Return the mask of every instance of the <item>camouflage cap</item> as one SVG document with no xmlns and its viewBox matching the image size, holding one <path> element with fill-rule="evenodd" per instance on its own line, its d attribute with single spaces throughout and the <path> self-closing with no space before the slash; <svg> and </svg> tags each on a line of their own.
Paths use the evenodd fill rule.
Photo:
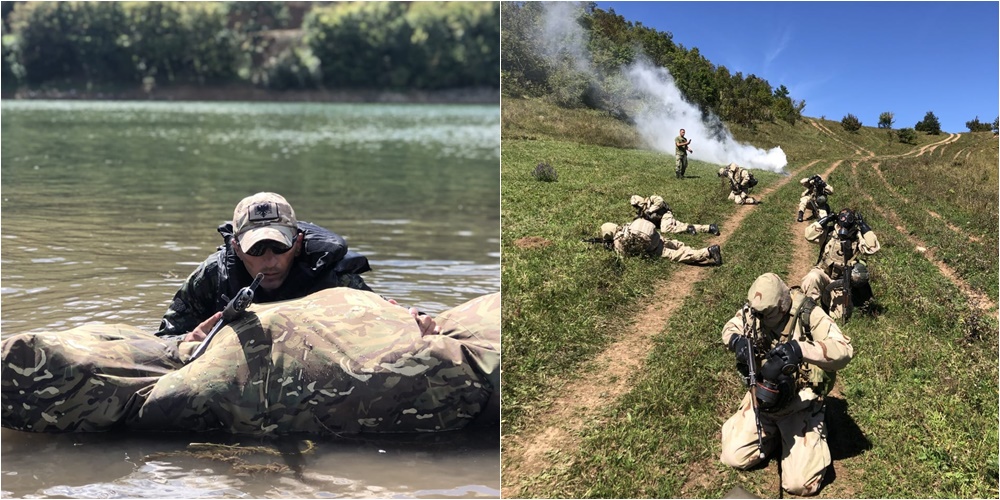
<svg viewBox="0 0 1000 500">
<path fill-rule="evenodd" d="M 717 176 L 720 177 L 725 176 L 727 171 L 727 167 L 721 167 L 718 172 Z"/>
<path fill-rule="evenodd" d="M 234 234 L 241 248 L 247 250 L 260 241 L 271 240 L 291 246 L 294 242 L 298 232 L 297 222 L 293 208 L 282 196 L 275 193 L 265 192 L 260 192 L 242 199 L 235 209 L 233 217 Z"/>
<path fill-rule="evenodd" d="M 646 199 L 641 196 L 637 195 L 632 195 L 630 198 L 630 204 L 634 207 L 638 207 L 644 204 L 646 200 Z"/>
<path fill-rule="evenodd" d="M 618 232 L 620 227 L 614 223 L 609 222 L 602 225 L 600 229 L 600 234 L 602 239 L 609 241 L 613 239 L 615 234 Z"/>
<path fill-rule="evenodd" d="M 747 299 L 750 306 L 753 310 L 761 315 L 763 322 L 767 325 L 775 325 L 779 323 L 783 316 L 787 314 L 791 306 L 791 298 L 788 286 L 775 273 L 765 273 L 757 278 L 748 291 Z"/>
</svg>

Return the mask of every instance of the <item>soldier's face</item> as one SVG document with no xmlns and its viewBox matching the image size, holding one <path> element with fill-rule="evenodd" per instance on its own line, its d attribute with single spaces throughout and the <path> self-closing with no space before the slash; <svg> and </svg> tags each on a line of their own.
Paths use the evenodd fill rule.
<svg viewBox="0 0 1000 500">
<path fill-rule="evenodd" d="M 253 256 L 244 252 L 233 239 L 233 247 L 251 276 L 255 276 L 259 273 L 265 275 L 259 286 L 266 290 L 274 290 L 280 287 L 288 276 L 295 258 L 299 254 L 302 243 L 302 234 L 299 234 L 289 251 L 277 254 L 270 248 L 266 249 L 261 256 Z"/>
</svg>

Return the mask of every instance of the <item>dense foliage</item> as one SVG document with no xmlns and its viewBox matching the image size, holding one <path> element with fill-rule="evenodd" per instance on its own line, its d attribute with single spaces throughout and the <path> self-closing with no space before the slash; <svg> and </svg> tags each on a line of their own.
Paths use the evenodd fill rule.
<svg viewBox="0 0 1000 500">
<path fill-rule="evenodd" d="M 5 2 L 2 73 L 5 89 L 19 84 L 27 87 L 133 85 L 248 83 L 271 88 L 433 89 L 498 86 L 500 2 L 343 2 L 307 4 L 300 30 L 291 25 L 292 16 L 286 2 L 18 2 L 12 5 Z"/>
<path fill-rule="evenodd" d="M 862 126 L 861 121 L 854 115 L 849 113 L 841 120 L 841 124 L 844 130 L 851 132 L 855 132 L 859 130 Z"/>
<path fill-rule="evenodd" d="M 713 113 L 725 121 L 742 125 L 782 120 L 794 125 L 806 103 L 793 100 L 783 85 L 775 89 L 765 80 L 751 74 L 731 73 L 726 67 L 713 65 L 695 48 L 688 49 L 674 42 L 669 32 L 662 32 L 626 20 L 612 9 L 604 11 L 591 2 L 574 11 L 575 21 L 585 34 L 587 68 L 580 67 L 580 54 L 574 54 L 572 40 L 554 40 L 545 4 L 530 2 L 504 2 L 501 15 L 503 48 L 501 68 L 503 94 L 512 97 L 544 97 L 564 107 L 586 107 L 606 110 L 617 116 L 626 115 L 625 105 L 629 97 L 620 72 L 625 66 L 641 61 L 667 69 L 684 98 L 701 108 L 704 114 Z M 558 55 L 550 54 L 552 46 L 564 47 Z"/>
<path fill-rule="evenodd" d="M 988 123 L 984 123 L 980 122 L 978 116 L 972 120 L 965 123 L 970 132 L 986 132 L 991 131 L 996 127 Z"/>
<path fill-rule="evenodd" d="M 925 116 L 924 119 L 916 123 L 914 127 L 915 131 L 924 132 L 930 135 L 939 135 L 941 132 L 941 128 L 939 120 L 932 111 L 928 111 Z"/>
<path fill-rule="evenodd" d="M 916 143 L 916 131 L 912 128 L 902 128 L 897 133 L 898 139 L 900 143 L 915 145 Z"/>
</svg>

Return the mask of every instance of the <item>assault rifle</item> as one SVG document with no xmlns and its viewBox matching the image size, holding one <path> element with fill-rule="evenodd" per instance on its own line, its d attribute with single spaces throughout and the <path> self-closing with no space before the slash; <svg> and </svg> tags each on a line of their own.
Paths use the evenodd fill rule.
<svg viewBox="0 0 1000 500">
<path fill-rule="evenodd" d="M 613 241 L 604 239 L 599 237 L 595 237 L 593 238 L 585 238 L 580 240 L 583 242 L 593 244 L 603 244 L 606 249 L 613 249 Z"/>
<path fill-rule="evenodd" d="M 234 298 L 228 302 L 227 306 L 224 308 L 222 318 L 215 324 L 213 328 L 194 352 L 188 361 L 189 363 L 195 360 L 206 350 L 207 346 L 224 324 L 234 321 L 242 316 L 246 309 L 253 301 L 255 291 L 264 277 L 263 273 L 259 273 L 250 285 L 239 290 Z M 222 299 L 227 299 L 224 295 Z"/>
<path fill-rule="evenodd" d="M 765 456 L 763 449 L 762 434 L 762 426 L 759 415 L 759 410 L 755 391 L 758 384 L 757 375 L 757 362 L 754 350 L 754 341 L 756 338 L 756 329 L 749 325 L 747 318 L 749 312 L 752 320 L 752 312 L 748 303 L 743 306 L 743 333 L 747 343 L 747 366 L 748 370 L 747 379 L 751 397 L 751 404 L 753 408 L 758 440 L 758 446 L 759 456 L 762 460 Z"/>
</svg>

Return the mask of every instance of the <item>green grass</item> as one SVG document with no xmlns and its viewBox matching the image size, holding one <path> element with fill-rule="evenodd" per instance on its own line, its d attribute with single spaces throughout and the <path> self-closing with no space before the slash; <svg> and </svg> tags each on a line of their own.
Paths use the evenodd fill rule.
<svg viewBox="0 0 1000 500">
<path fill-rule="evenodd" d="M 969 285 L 995 299 L 997 295 L 997 141 L 991 136 L 967 136 L 926 158 L 879 161 L 888 179 L 910 202 L 891 194 L 862 160 L 855 179 L 847 160 L 833 173 L 834 205 L 859 208 L 879 236 L 883 250 L 868 259 L 880 315 L 857 314 L 843 329 L 853 340 L 856 357 L 838 376 L 843 398 L 830 398 L 827 416 L 837 478 L 820 493 L 824 497 L 996 497 L 998 480 L 997 391 L 997 315 L 971 309 L 957 288 L 872 207 L 864 193 L 899 215 L 907 229 L 929 244 Z M 502 161 L 504 386 L 502 431 L 510 437 L 531 428 L 533 415 L 543 414 L 559 382 L 577 377 L 584 363 L 612 342 L 660 282 L 668 282 L 680 264 L 650 259 L 622 259 L 578 241 L 595 235 L 600 223 L 630 219 L 629 194 L 661 194 L 685 222 L 716 222 L 735 211 L 713 174 L 715 166 L 693 161 L 689 170 L 700 178 L 675 181 L 671 156 L 639 150 L 590 145 L 569 137 L 571 125 L 523 139 L 508 140 L 507 130 L 528 130 L 532 125 L 505 122 Z M 793 181 L 768 196 L 765 204 L 753 208 L 739 228 L 721 227 L 731 235 L 723 249 L 727 264 L 706 273 L 649 348 L 649 357 L 628 393 L 603 407 L 602 423 L 585 427 L 581 449 L 568 451 L 541 476 L 510 486 L 523 497 L 720 497 L 738 483 L 758 495 L 776 495 L 774 466 L 742 473 L 718 462 L 720 425 L 733 412 L 743 392 L 730 355 L 721 344 L 721 328 L 743 302 L 750 283 L 764 271 L 786 276 L 791 259 L 788 235 L 800 187 Z M 765 148 L 781 145 L 794 168 L 814 159 L 831 160 L 852 157 L 856 144 L 879 154 L 900 154 L 914 147 L 882 143 L 885 131 L 864 128 L 856 135 L 843 131 L 838 122 L 824 122 L 845 144 L 832 140 L 808 124 L 760 126 L 757 131 L 733 130 L 737 138 Z M 531 168 L 546 160 L 559 172 L 559 182 L 543 183 L 530 178 Z M 534 235 L 552 242 L 543 248 L 522 248 L 514 242 Z M 964 231 L 957 234 L 926 213 L 929 208 Z M 710 244 L 711 236 L 679 236 L 696 247 Z M 775 174 L 761 174 L 760 191 L 779 179 Z M 578 114 L 549 121 L 570 124 L 589 117 Z M 958 165 L 952 159 L 960 149 L 972 154 Z M 948 137 L 918 135 L 925 145 Z M 969 244 L 968 233 L 983 243 Z"/>
</svg>

